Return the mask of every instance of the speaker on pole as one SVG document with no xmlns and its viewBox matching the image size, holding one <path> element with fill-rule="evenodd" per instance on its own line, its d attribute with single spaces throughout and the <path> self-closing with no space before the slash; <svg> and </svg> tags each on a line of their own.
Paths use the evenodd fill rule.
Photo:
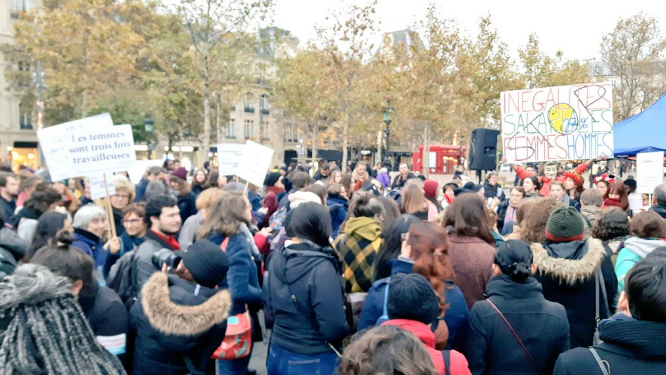
<svg viewBox="0 0 666 375">
<path fill-rule="evenodd" d="M 469 170 L 483 170 L 488 171 L 496 169 L 497 142 L 500 131 L 498 130 L 483 128 L 477 128 L 472 131 L 470 150 L 469 153 Z"/>
</svg>

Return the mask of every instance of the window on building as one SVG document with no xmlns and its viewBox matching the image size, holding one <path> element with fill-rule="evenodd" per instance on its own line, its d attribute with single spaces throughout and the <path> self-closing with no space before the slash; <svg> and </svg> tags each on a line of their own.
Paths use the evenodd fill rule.
<svg viewBox="0 0 666 375">
<path fill-rule="evenodd" d="M 235 127 L 236 127 L 235 123 L 235 119 L 230 119 L 230 121 L 227 126 L 225 134 L 225 138 L 230 139 L 235 139 L 236 137 Z"/>
<path fill-rule="evenodd" d="M 296 127 L 291 123 L 286 123 L 284 129 L 285 127 L 285 134 L 284 141 L 287 142 L 297 142 L 298 140 L 298 133 Z"/>
<path fill-rule="evenodd" d="M 245 134 L 245 138 L 246 140 L 251 138 L 253 135 L 253 130 L 254 120 L 245 120 L 244 122 Z"/>
<path fill-rule="evenodd" d="M 13 19 L 18 19 L 21 13 L 29 10 L 30 8 L 30 1 L 28 0 L 10 0 L 10 17 Z"/>
<path fill-rule="evenodd" d="M 32 110 L 30 109 L 24 108 L 22 105 L 20 108 L 20 129 L 25 130 L 31 130 L 33 129 L 32 122 Z"/>
</svg>

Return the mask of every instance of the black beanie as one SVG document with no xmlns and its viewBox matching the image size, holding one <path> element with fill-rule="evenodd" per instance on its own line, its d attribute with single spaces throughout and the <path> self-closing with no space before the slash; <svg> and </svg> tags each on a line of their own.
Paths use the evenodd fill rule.
<svg viewBox="0 0 666 375">
<path fill-rule="evenodd" d="M 281 176 L 281 174 L 277 172 L 273 172 L 268 174 L 267 175 L 265 179 L 264 184 L 264 185 L 268 187 L 274 186 L 278 181 Z"/>
<path fill-rule="evenodd" d="M 396 274 L 390 278 L 387 308 L 388 315 L 390 319 L 404 319 L 417 321 L 425 324 L 429 324 L 436 320 L 439 315 L 439 301 L 431 284 L 423 275 L 413 274 Z"/>
<path fill-rule="evenodd" d="M 209 288 L 213 288 L 223 281 L 229 268 L 229 261 L 226 255 L 219 246 L 208 240 L 198 240 L 185 251 L 179 251 L 174 253 L 182 258 L 183 263 L 198 284 Z"/>
</svg>

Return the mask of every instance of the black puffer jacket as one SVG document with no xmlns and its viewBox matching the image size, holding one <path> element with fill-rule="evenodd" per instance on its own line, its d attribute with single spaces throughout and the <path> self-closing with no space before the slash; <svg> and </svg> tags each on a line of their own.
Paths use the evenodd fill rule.
<svg viewBox="0 0 666 375">
<path fill-rule="evenodd" d="M 606 364 L 608 372 L 613 375 L 636 374 L 647 375 L 666 374 L 666 324 L 636 320 L 621 314 L 617 314 L 612 318 L 601 322 L 599 326 L 600 338 L 605 342 L 600 345 L 594 347 L 602 361 Z M 587 348 L 576 348 L 564 353 L 559 357 L 553 375 L 602 374 L 599 366 L 592 354 Z"/>
<path fill-rule="evenodd" d="M 269 275 L 264 285 L 265 304 L 264 308 L 270 310 L 274 319 L 274 327 L 271 342 L 283 349 L 300 354 L 307 355 L 332 352 L 327 342 L 339 342 L 350 332 L 346 319 L 341 274 L 337 259 L 332 255 L 334 250 L 330 248 L 323 249 L 310 242 L 298 243 L 287 241 L 284 249 L 275 253 L 269 265 Z M 292 292 L 297 302 L 291 299 Z"/>
<path fill-rule="evenodd" d="M 134 354 L 134 375 L 183 375 L 191 373 L 184 361 L 185 356 L 189 357 L 198 371 L 208 374 L 215 374 L 214 361 L 210 357 L 223 340 L 226 330 L 226 321 L 231 305 L 230 293 L 226 290 L 218 291 L 183 280 L 176 276 L 157 272 L 146 283 L 142 289 L 140 299 L 133 306 L 130 313 L 131 326 L 137 333 Z"/>
<path fill-rule="evenodd" d="M 543 297 L 541 284 L 535 279 L 531 277 L 521 283 L 513 282 L 509 276 L 501 275 L 492 278 L 487 284 L 486 293 L 489 299 L 493 302 L 506 318 L 528 349 L 543 373 L 551 373 L 559 354 L 569 349 L 569 327 L 566 311 L 562 305 L 548 301 Z M 500 375 L 517 374 L 539 374 L 506 324 L 486 300 L 475 303 L 470 313 L 470 328 L 467 338 L 465 354 L 472 374 Z"/>
<path fill-rule="evenodd" d="M 595 271 L 601 266 L 602 275 L 606 289 L 608 305 L 612 312 L 606 311 L 600 292 L 600 314 L 602 319 L 610 317 L 613 310 L 614 298 L 617 292 L 617 280 L 610 257 L 599 240 L 590 238 L 586 241 L 577 241 L 557 243 L 548 243 L 544 245 L 533 243 L 531 247 L 534 255 L 534 262 L 537 266 L 537 272 L 535 276 L 543 286 L 543 295 L 547 300 L 559 303 L 565 307 L 568 316 L 571 336 L 571 348 L 591 346 L 596 325 L 595 316 L 595 290 L 597 286 L 595 278 Z"/>
</svg>

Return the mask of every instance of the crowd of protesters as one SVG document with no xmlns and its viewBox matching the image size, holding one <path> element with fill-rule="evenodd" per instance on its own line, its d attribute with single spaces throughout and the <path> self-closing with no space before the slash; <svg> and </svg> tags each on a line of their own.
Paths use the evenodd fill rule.
<svg viewBox="0 0 666 375">
<path fill-rule="evenodd" d="M 401 374 L 408 375 L 559 374 L 666 374 L 666 183 L 655 188 L 651 207 L 636 191 L 636 181 L 599 173 L 586 190 L 582 175 L 596 162 L 592 160 L 567 171 L 554 163 L 513 165 L 518 179 L 509 189 L 494 172 L 486 174 L 483 184 L 465 183 L 461 172 L 445 185 L 413 173 L 405 163 L 393 177 L 385 168 L 360 161 L 343 170 L 334 163 L 321 163 L 310 168 L 295 164 L 271 168 L 262 187 L 220 174 L 214 166 L 188 171 L 175 160 L 166 160 L 161 167 L 150 167 L 136 186 L 122 173 L 114 175 L 115 194 L 93 200 L 86 178 L 52 181 L 47 171 L 0 166 L 0 374 L 251 374 L 250 362 L 256 342 L 268 341 L 267 374 Z"/>
</svg>

